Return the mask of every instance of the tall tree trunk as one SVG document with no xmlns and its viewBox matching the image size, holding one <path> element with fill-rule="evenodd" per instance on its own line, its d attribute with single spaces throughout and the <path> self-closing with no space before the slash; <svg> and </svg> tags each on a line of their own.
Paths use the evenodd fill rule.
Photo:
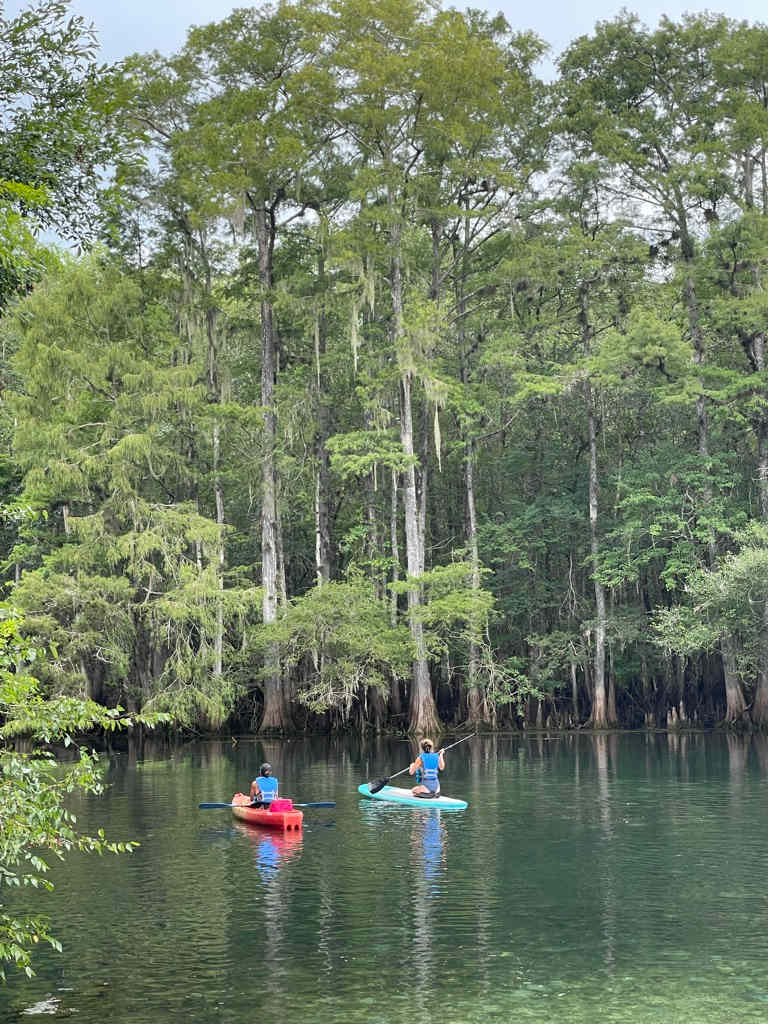
<svg viewBox="0 0 768 1024">
<path fill-rule="evenodd" d="M 414 648 L 412 668 L 409 730 L 419 734 L 436 732 L 439 724 L 430 682 L 420 610 L 422 606 L 422 596 L 418 584 L 409 586 L 408 593 L 409 625 Z M 404 504 L 407 571 L 412 581 L 420 576 L 423 559 L 421 551 L 414 467 L 412 463 L 404 472 L 403 500 Z M 411 397 L 411 373 L 407 371 L 401 376 L 400 389 L 400 406 L 401 440 L 405 456 L 412 458 L 414 454 Z"/>
<path fill-rule="evenodd" d="M 391 493 L 390 526 L 391 570 L 391 580 L 393 584 L 398 583 L 400 563 L 398 529 L 398 494 L 399 490 L 398 483 L 399 475 L 394 467 L 391 472 Z M 398 612 L 398 602 L 397 593 L 392 589 L 390 600 L 390 620 L 393 627 L 397 624 Z"/>
<path fill-rule="evenodd" d="M 705 359 L 704 344 L 697 296 L 692 271 L 694 248 L 685 226 L 684 214 L 680 216 L 681 248 L 686 271 L 683 289 L 683 298 L 688 317 L 689 328 L 694 348 L 694 359 L 697 366 L 703 366 Z M 740 719 L 746 708 L 746 703 L 741 685 L 735 670 L 735 659 L 730 636 L 725 634 L 721 640 L 721 653 L 726 699 L 725 722 L 732 722 Z M 703 492 L 705 504 L 710 506 L 714 497 L 709 477 L 709 440 L 707 397 L 702 393 L 697 397 L 696 408 L 698 453 L 702 462 L 705 482 Z M 716 546 L 714 534 L 711 534 L 708 543 L 708 561 L 711 566 L 716 562 Z"/>
<path fill-rule="evenodd" d="M 745 206 L 749 209 L 754 209 L 754 187 L 753 183 L 754 175 L 754 167 L 755 161 L 753 156 L 749 153 L 744 153 L 742 157 L 743 181 L 743 190 Z"/>
<path fill-rule="evenodd" d="M 752 716 L 755 723 L 764 729 L 768 724 L 768 597 L 763 601 L 757 672 L 757 684 Z M 768 418 L 762 408 L 757 415 L 755 426 L 757 438 L 758 467 L 758 486 L 761 516 L 764 523 L 768 524 Z M 758 373 L 763 374 L 765 370 L 765 336 L 759 332 L 752 340 L 751 348 L 753 365 Z"/>
<path fill-rule="evenodd" d="M 493 717 L 485 689 L 480 678 L 480 647 L 478 639 L 481 626 L 477 621 L 470 624 L 470 639 L 468 655 L 468 689 L 467 700 L 468 720 L 474 724 L 483 723 L 489 725 L 493 724 Z M 480 578 L 474 479 L 475 455 L 475 444 L 468 436 L 465 441 L 465 452 L 464 475 L 466 498 L 466 534 L 470 557 L 472 589 L 477 593 L 480 589 Z"/>
<path fill-rule="evenodd" d="M 276 622 L 278 613 L 278 545 L 276 459 L 277 427 L 274 392 L 276 373 L 276 342 L 271 294 L 274 233 L 272 213 L 262 201 L 254 206 L 255 213 L 261 298 L 260 304 L 262 345 L 261 402 L 263 410 L 261 540 L 263 603 L 262 607 L 263 623 L 268 626 Z M 275 643 L 267 648 L 263 686 L 264 708 L 260 728 L 261 732 L 283 731 L 289 724 L 289 714 L 282 684 L 279 649 Z"/>
<path fill-rule="evenodd" d="M 570 663 L 571 691 L 573 724 L 578 725 L 580 718 L 578 692 L 577 665 L 575 661 L 571 659 Z"/>
<path fill-rule="evenodd" d="M 214 657 L 213 674 L 217 679 L 223 675 L 224 615 L 223 610 L 224 573 L 226 557 L 224 533 L 225 513 L 220 467 L 221 433 L 221 426 L 218 418 L 214 418 L 212 429 L 212 464 L 216 521 L 219 528 L 216 557 L 217 586 L 219 593 L 216 603 L 216 622 L 214 640 Z M 212 298 L 212 274 L 202 238 L 200 246 L 205 272 L 206 302 L 206 327 L 208 347 L 207 358 L 208 388 L 211 401 L 221 404 L 221 395 L 217 329 L 217 317 Z"/>
<path fill-rule="evenodd" d="M 465 523 L 465 534 L 470 558 L 472 591 L 480 591 L 480 575 L 474 476 L 476 461 L 476 449 L 469 425 L 462 419 L 460 426 L 461 438 L 464 450 Z M 492 716 L 485 689 L 480 678 L 480 646 L 478 640 L 481 626 L 473 621 L 470 625 L 470 637 L 468 655 L 467 703 L 467 719 L 473 724 L 492 724 Z M 464 217 L 462 250 L 459 258 L 455 289 L 457 328 L 457 342 L 460 364 L 460 375 L 462 384 L 466 389 L 469 384 L 469 370 L 466 346 L 466 318 L 467 314 L 466 289 L 469 265 L 470 218 Z"/>
<path fill-rule="evenodd" d="M 365 481 L 366 547 L 366 554 L 372 564 L 379 558 L 379 528 L 376 497 L 378 484 L 376 467 L 374 467 L 366 474 Z M 374 419 L 370 409 L 365 408 L 363 414 L 364 428 L 368 431 L 374 431 Z M 378 597 L 382 600 L 386 600 L 386 593 L 385 582 L 376 572 L 375 577 Z"/>
<path fill-rule="evenodd" d="M 419 575 L 424 573 L 426 566 L 426 532 L 428 489 L 429 484 L 428 471 L 430 425 L 429 416 L 429 403 L 425 400 L 423 407 L 421 445 L 421 451 L 418 470 L 416 468 L 418 512 L 418 547 L 420 554 Z"/>
<path fill-rule="evenodd" d="M 212 438 L 213 465 L 216 512 L 216 520 L 219 527 L 219 537 L 217 545 L 217 585 L 219 592 L 216 605 L 216 622 L 214 642 L 214 658 L 213 675 L 218 678 L 223 675 L 223 653 L 224 631 L 223 600 L 225 560 L 224 527 L 224 511 L 223 494 L 220 475 L 220 423 L 216 420 L 213 425 Z"/>
<path fill-rule="evenodd" d="M 325 292 L 326 282 L 324 258 L 321 254 L 318 260 L 318 275 L 321 292 L 321 303 L 315 326 L 315 355 L 316 371 L 315 380 L 317 399 L 315 446 L 315 559 L 316 579 L 318 586 L 329 581 L 331 573 L 330 537 L 328 500 L 330 488 L 329 479 L 330 474 L 329 459 L 326 444 L 329 433 L 330 411 L 328 406 L 327 391 L 323 364 L 326 351 L 326 338 L 327 328 L 325 308 Z"/>
<path fill-rule="evenodd" d="M 206 362 L 208 401 L 219 406 L 222 400 L 219 358 L 218 317 L 213 298 L 213 276 L 205 230 L 201 227 L 195 230 L 184 212 L 178 215 L 178 224 L 184 239 L 182 263 L 183 299 L 187 338 L 190 343 L 197 328 L 197 319 L 194 315 L 194 276 L 192 270 L 193 252 L 198 255 L 202 265 L 205 332 L 207 345 Z M 226 561 L 226 552 L 224 532 L 225 516 L 220 467 L 221 457 L 221 422 L 215 414 L 211 429 L 212 464 L 215 511 L 219 534 L 215 557 L 217 594 L 213 646 L 214 653 L 213 672 L 215 679 L 223 675 L 224 621 L 224 572 Z M 203 552 L 199 540 L 195 545 L 196 560 L 199 571 L 203 566 Z"/>
<path fill-rule="evenodd" d="M 281 507 L 280 477 L 275 475 L 275 511 L 277 554 L 277 584 L 278 614 L 287 607 L 287 588 L 285 555 L 283 539 Z"/>
<path fill-rule="evenodd" d="M 616 724 L 615 711 L 608 699 L 606 684 L 606 606 L 605 589 L 598 577 L 598 570 L 600 549 L 598 524 L 599 478 L 598 472 L 596 415 L 593 389 L 588 378 L 584 382 L 585 403 L 587 416 L 589 459 L 589 483 L 588 492 L 591 560 L 596 609 L 595 640 L 593 666 L 593 704 L 589 724 L 597 728 L 605 728 Z M 589 355 L 592 337 L 589 309 L 588 285 L 583 285 L 581 294 L 582 337 L 584 357 Z"/>
<path fill-rule="evenodd" d="M 407 568 L 409 577 L 419 578 L 424 561 L 421 547 L 414 461 L 414 441 L 412 411 L 412 372 L 404 368 L 401 372 L 399 393 L 401 446 L 409 464 L 403 474 L 403 497 Z M 439 721 L 431 687 L 420 609 L 422 605 L 422 595 L 418 584 L 408 589 L 409 624 L 414 651 L 412 671 L 409 731 L 419 734 L 439 732 Z M 393 346 L 396 352 L 402 343 L 403 305 L 401 252 L 401 224 L 390 192 L 389 204 L 392 217 L 391 242 L 390 282 L 392 305 L 392 336 Z"/>
<path fill-rule="evenodd" d="M 591 562 L 592 566 L 596 613 L 594 658 L 593 665 L 594 697 L 590 724 L 598 728 L 604 728 L 616 723 L 611 719 L 606 687 L 606 611 L 605 588 L 596 574 L 599 562 L 598 503 L 599 482 L 597 456 L 597 435 L 593 393 L 590 383 L 585 381 L 585 397 L 587 412 L 589 451 L 589 509 Z"/>
<path fill-rule="evenodd" d="M 393 583 L 397 583 L 399 578 L 400 562 L 398 530 L 399 488 L 398 484 L 399 478 L 398 472 L 392 467 L 391 474 L 390 540 L 391 550 L 391 579 Z M 397 718 L 402 714 L 401 684 L 399 678 L 392 681 L 390 693 L 390 712 L 392 717 Z M 390 622 L 393 627 L 397 625 L 398 617 L 398 597 L 394 589 L 390 595 Z"/>
</svg>

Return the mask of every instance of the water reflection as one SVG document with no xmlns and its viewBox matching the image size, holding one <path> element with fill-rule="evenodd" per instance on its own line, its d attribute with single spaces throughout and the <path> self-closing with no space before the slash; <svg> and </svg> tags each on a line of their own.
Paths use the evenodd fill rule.
<svg viewBox="0 0 768 1024">
<path fill-rule="evenodd" d="M 439 810 L 430 809 L 423 811 L 419 810 L 412 813 L 411 834 L 411 856 L 414 867 L 414 876 L 412 900 L 413 908 L 413 963 L 411 971 L 415 984 L 415 1010 L 421 1015 L 428 1015 L 433 989 L 433 980 L 438 964 L 437 956 L 444 938 L 436 927 L 430 903 L 440 894 L 439 881 L 444 871 L 445 827 Z"/>
<path fill-rule="evenodd" d="M 734 735 L 728 735 L 729 777 L 732 791 L 735 796 L 741 791 L 744 783 L 749 748 L 743 737 Z"/>
<path fill-rule="evenodd" d="M 235 828 L 240 835 L 246 838 L 252 849 L 253 858 L 260 884 L 260 893 L 252 893 L 252 920 L 257 921 L 263 944 L 260 956 L 264 976 L 274 981 L 288 976 L 289 968 L 286 957 L 290 939 L 286 932 L 286 909 L 290 903 L 290 880 L 281 872 L 286 864 L 299 856 L 303 840 L 302 832 L 273 832 L 237 821 Z M 253 885 L 247 885 L 245 890 L 253 890 Z"/>
<path fill-rule="evenodd" d="M 420 867 L 424 881 L 428 884 L 423 893 L 429 898 L 440 892 L 439 881 L 445 870 L 445 847 L 446 833 L 445 824 L 441 819 L 441 811 L 431 809 L 425 812 L 419 811 L 414 817 L 411 833 L 411 842 L 414 860 Z"/>
<path fill-rule="evenodd" d="M 599 810 L 601 839 L 599 847 L 600 854 L 598 861 L 599 878 L 598 883 L 601 896 L 601 911 L 604 966 L 610 971 L 614 970 L 616 959 L 616 908 L 617 900 L 615 870 L 615 857 L 611 848 L 611 842 L 614 838 L 614 813 L 612 804 L 611 777 L 609 758 L 616 764 L 616 735 L 608 736 L 599 733 L 593 738 L 596 761 L 597 785 L 597 798 Z"/>
<path fill-rule="evenodd" d="M 754 738 L 754 744 L 760 773 L 763 778 L 768 777 L 768 737 L 764 734 L 756 734 Z"/>
<path fill-rule="evenodd" d="M 41 954 L 38 979 L 3 990 L 0 1024 L 53 993 L 81 1024 L 100 1024 L 110 1017 L 135 1024 L 248 1021 L 265 1014 L 278 996 L 281 1017 L 323 1024 L 412 1024 L 415 1016 L 439 1014 L 449 1024 L 487 1024 L 496 1020 L 535 1024 L 640 1024 L 766 1024 L 768 997 L 768 901 L 763 884 L 768 835 L 768 738 L 678 731 L 667 734 L 559 734 L 481 736 L 450 751 L 442 789 L 469 800 L 469 809 L 457 814 L 358 799 L 357 783 L 408 764 L 410 752 L 405 739 L 316 737 L 293 742 L 246 740 L 157 748 L 158 760 L 133 760 L 123 752 L 114 760 L 108 799 L 84 798 L 72 804 L 82 825 L 143 843 L 132 858 L 75 859 L 55 868 L 56 893 L 45 907 L 66 944 L 63 955 Z M 300 800 L 337 799 L 334 830 L 322 812 L 308 812 L 309 826 L 302 834 L 271 832 L 231 820 L 229 811 L 196 812 L 197 801 L 229 797 L 265 758 L 275 765 L 286 793 Z M 105 945 L 101 931 L 112 919 L 121 921 Z"/>
<path fill-rule="evenodd" d="M 238 821 L 234 826 L 238 833 L 247 837 L 253 848 L 255 865 L 263 883 L 267 884 L 275 880 L 282 866 L 302 851 L 303 835 L 301 830 L 290 832 L 271 832 Z"/>
</svg>

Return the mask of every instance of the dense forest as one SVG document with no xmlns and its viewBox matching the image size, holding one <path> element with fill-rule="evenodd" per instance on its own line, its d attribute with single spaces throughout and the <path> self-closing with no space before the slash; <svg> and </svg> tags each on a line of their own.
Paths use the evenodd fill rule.
<svg viewBox="0 0 768 1024">
<path fill-rule="evenodd" d="M 116 66 L 100 66 L 94 36 L 59 0 L 38 0 L 27 12 L 2 22 L 0 181 L 1 501 L 0 556 L 6 599 L 34 651 L 43 695 L 80 697 L 129 712 L 169 712 L 188 729 L 439 731 L 450 723 L 486 727 L 764 727 L 768 721 L 768 413 L 765 339 L 768 326 L 768 28 L 707 14 L 647 27 L 627 12 L 571 43 L 550 81 L 539 71 L 548 48 L 534 34 L 478 11 L 439 10 L 425 0 L 310 0 L 236 11 L 219 23 L 191 29 L 180 53 L 137 55 Z"/>
</svg>

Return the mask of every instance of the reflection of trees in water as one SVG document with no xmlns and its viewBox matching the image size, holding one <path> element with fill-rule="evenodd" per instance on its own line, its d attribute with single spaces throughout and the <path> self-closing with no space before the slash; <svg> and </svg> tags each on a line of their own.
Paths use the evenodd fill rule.
<svg viewBox="0 0 768 1024">
<path fill-rule="evenodd" d="M 318 952 L 323 958 L 326 968 L 329 973 L 333 970 L 334 965 L 331 941 L 336 930 L 335 895 L 329 881 L 328 873 L 323 873 L 317 878 L 316 887 L 319 897 L 319 906 L 318 921 L 316 931 Z"/>
<path fill-rule="evenodd" d="M 739 794 L 744 784 L 749 744 L 749 739 L 739 735 L 729 733 L 727 737 L 730 789 L 734 795 Z"/>
<path fill-rule="evenodd" d="M 727 737 L 729 793 L 728 800 L 728 814 L 732 824 L 734 840 L 738 836 L 740 825 L 743 821 L 744 816 L 743 799 L 745 795 L 745 782 L 749 749 L 751 744 L 750 737 L 728 733 Z M 738 847 L 734 852 L 738 856 Z"/>
<path fill-rule="evenodd" d="M 378 734 L 363 732 L 357 737 L 352 737 L 347 747 L 360 762 L 363 776 L 367 779 L 384 774 L 384 766 L 389 771 L 393 770 L 391 761 L 392 742 Z M 407 749 L 403 745 L 403 750 Z"/>
<path fill-rule="evenodd" d="M 503 737 L 503 749 L 499 737 L 492 735 L 477 737 L 466 744 L 466 755 L 462 747 L 458 747 L 447 756 L 468 756 L 471 777 L 475 782 L 487 780 L 495 781 L 498 771 L 498 766 L 502 757 L 506 759 L 514 756 L 513 749 L 518 746 L 517 742 Z"/>
<path fill-rule="evenodd" d="M 614 818 L 612 804 L 611 761 L 615 770 L 617 761 L 616 734 L 597 734 L 592 737 L 596 766 L 597 792 L 601 837 L 597 864 L 600 875 L 598 888 L 601 895 L 601 915 L 605 965 L 611 972 L 616 967 L 616 930 L 617 900 L 615 870 L 615 856 L 611 844 L 614 837 Z"/>
<path fill-rule="evenodd" d="M 496 843 L 491 847 L 488 833 L 474 828 L 471 833 L 471 865 L 484 865 L 483 870 L 478 872 L 473 883 L 472 914 L 477 955 L 473 958 L 472 979 L 482 995 L 489 995 L 493 984 L 490 971 L 493 941 L 491 932 L 495 922 L 495 892 L 498 884 L 499 860 Z M 503 789 L 499 781 L 499 764 L 515 762 L 522 748 L 518 740 L 492 735 L 479 737 L 467 743 L 473 796 L 483 804 L 484 810 L 494 821 L 499 819 L 499 799 Z"/>
<path fill-rule="evenodd" d="M 759 733 L 754 735 L 753 739 L 760 776 L 763 778 L 768 778 L 768 737 L 763 733 Z"/>
<path fill-rule="evenodd" d="M 264 949 L 262 969 L 264 977 L 274 978 L 288 973 L 289 967 L 282 953 L 284 941 L 284 924 L 289 884 L 281 869 L 301 852 L 303 840 L 302 832 L 270 832 L 236 821 L 235 828 L 246 837 L 253 847 L 254 861 L 261 882 L 264 929 Z"/>
<path fill-rule="evenodd" d="M 666 732 L 667 752 L 670 764 L 675 766 L 678 776 L 682 781 L 688 783 L 690 776 L 689 736 L 686 732 L 681 733 L 673 730 Z"/>
</svg>

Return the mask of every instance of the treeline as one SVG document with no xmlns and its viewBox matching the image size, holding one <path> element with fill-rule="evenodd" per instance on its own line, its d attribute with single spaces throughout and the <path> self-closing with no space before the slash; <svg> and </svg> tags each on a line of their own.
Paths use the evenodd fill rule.
<svg viewBox="0 0 768 1024">
<path fill-rule="evenodd" d="M 3 561 L 9 601 L 25 615 L 25 629 L 53 655 L 38 673 L 51 693 L 72 693 L 133 710 L 169 710 L 192 728 L 439 730 L 448 721 L 488 726 L 764 726 L 768 720 L 768 420 L 764 338 L 768 323 L 768 28 L 706 14 L 647 28 L 627 13 L 575 41 L 560 58 L 555 82 L 536 76 L 545 43 L 479 11 L 439 11 L 425 0 L 311 0 L 236 11 L 223 22 L 193 29 L 179 54 L 138 56 L 104 69 L 74 36 L 48 78 L 67 82 L 30 101 L 30 77 L 17 81 L 0 154 L 4 223 L 16 233 L 15 257 L 3 262 Z M 77 259 L 44 252 L 27 231 L 34 218 L 98 244 Z M 46 149 L 26 124 L 37 101 L 46 108 Z"/>
</svg>

